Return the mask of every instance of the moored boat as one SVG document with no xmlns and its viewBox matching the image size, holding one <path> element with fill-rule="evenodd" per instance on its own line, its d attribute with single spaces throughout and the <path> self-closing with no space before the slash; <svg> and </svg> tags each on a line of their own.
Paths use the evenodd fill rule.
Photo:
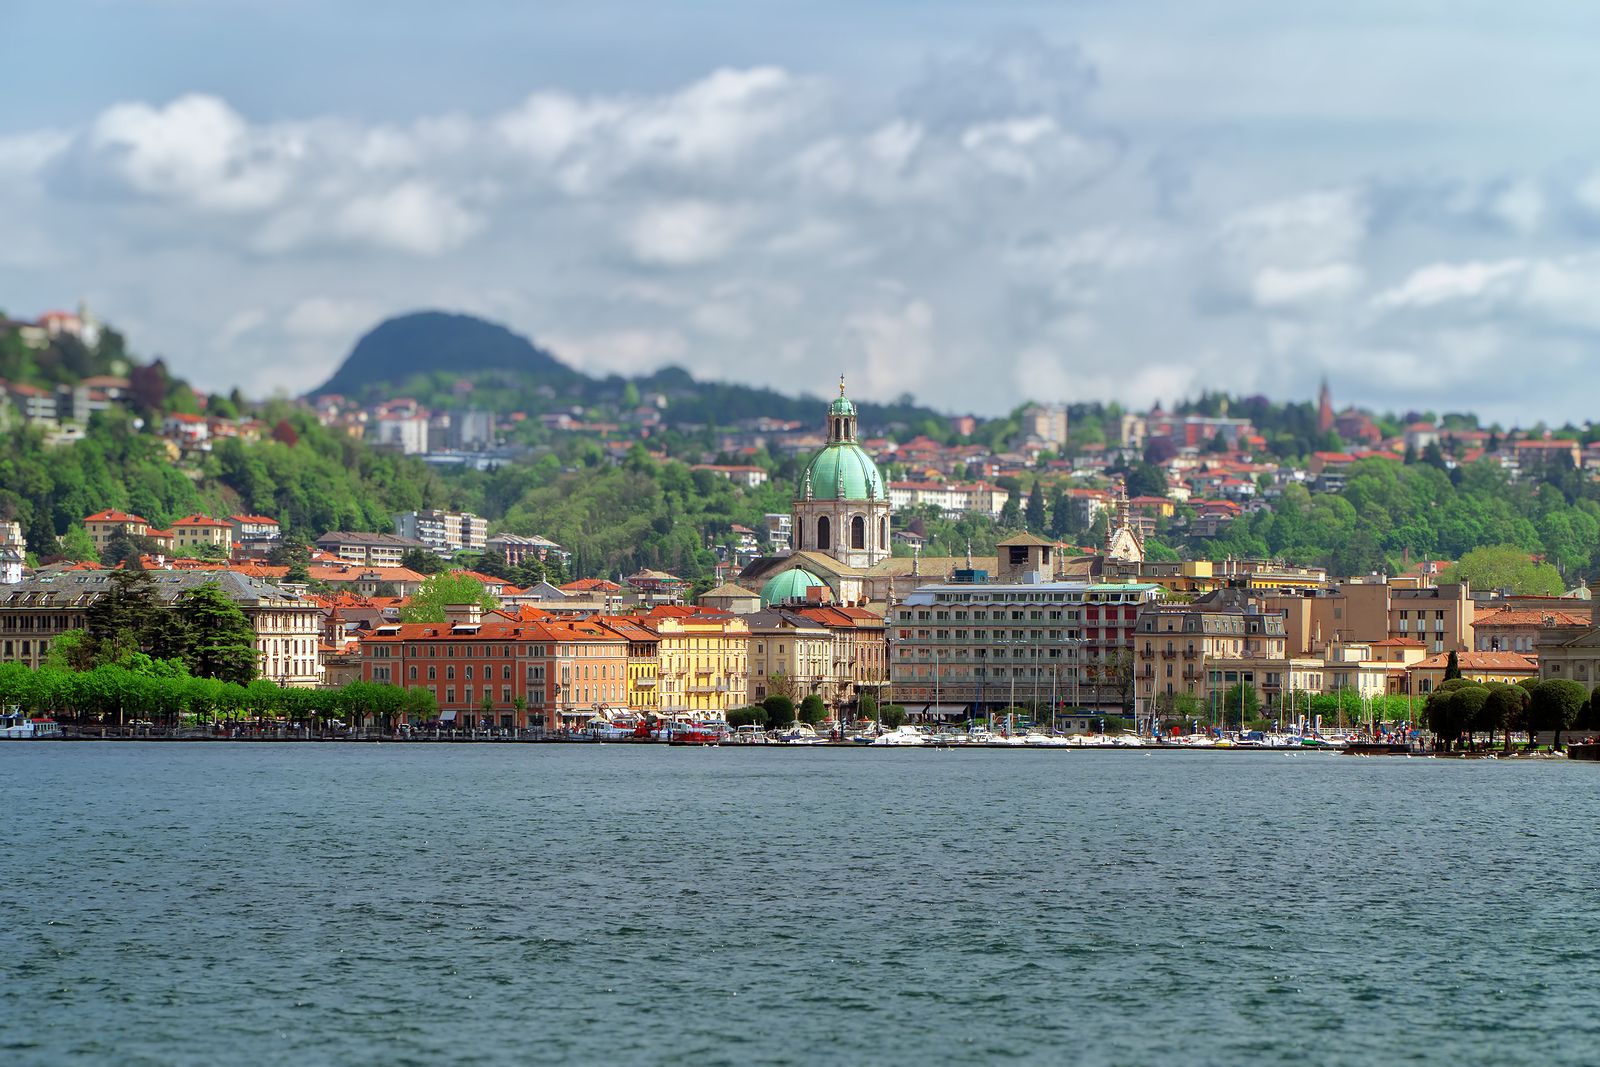
<svg viewBox="0 0 1600 1067">
<path fill-rule="evenodd" d="M 0 739 L 21 740 L 60 739 L 63 735 L 59 723 L 48 717 L 30 717 L 18 710 L 12 709 L 0 714 Z"/>
</svg>

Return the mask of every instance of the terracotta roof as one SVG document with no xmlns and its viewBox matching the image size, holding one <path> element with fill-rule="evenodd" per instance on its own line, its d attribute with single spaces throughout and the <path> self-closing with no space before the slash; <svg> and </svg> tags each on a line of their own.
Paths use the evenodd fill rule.
<svg viewBox="0 0 1600 1067">
<path fill-rule="evenodd" d="M 184 527 L 230 528 L 228 523 L 217 520 L 201 514 L 194 514 L 178 519 L 172 524 L 173 528 Z"/>
<path fill-rule="evenodd" d="M 1538 667 L 1536 659 L 1518 653 L 1502 651 L 1467 651 L 1458 653 L 1458 666 L 1464 672 L 1514 672 L 1537 673 Z M 1416 669 L 1442 669 L 1448 666 L 1449 653 L 1443 653 L 1427 658 L 1412 666 Z"/>
<path fill-rule="evenodd" d="M 1545 620 L 1550 620 L 1550 625 L 1567 626 L 1590 626 L 1591 622 L 1590 616 L 1557 609 L 1542 610 L 1536 609 L 1494 609 L 1477 615 L 1474 621 L 1474 627 L 1539 627 L 1545 625 Z"/>
<path fill-rule="evenodd" d="M 149 521 L 140 516 L 113 509 L 107 509 L 100 512 L 87 516 L 83 522 L 134 523 L 149 525 Z"/>
</svg>

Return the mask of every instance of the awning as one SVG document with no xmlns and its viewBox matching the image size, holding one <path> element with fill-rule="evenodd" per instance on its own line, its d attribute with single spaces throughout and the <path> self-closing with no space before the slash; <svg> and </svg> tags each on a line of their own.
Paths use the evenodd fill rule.
<svg viewBox="0 0 1600 1067">
<path fill-rule="evenodd" d="M 450 722 L 455 720 L 457 716 L 457 710 L 446 710 L 441 712 L 440 718 L 442 722 Z"/>
</svg>

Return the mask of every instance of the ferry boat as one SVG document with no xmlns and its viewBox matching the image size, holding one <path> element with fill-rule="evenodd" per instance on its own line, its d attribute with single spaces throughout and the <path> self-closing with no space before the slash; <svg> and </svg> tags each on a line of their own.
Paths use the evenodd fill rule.
<svg viewBox="0 0 1600 1067">
<path fill-rule="evenodd" d="M 59 724 L 47 717 L 31 718 L 18 710 L 10 709 L 0 712 L 0 739 L 13 740 L 56 739 L 61 738 L 63 734 Z"/>
</svg>

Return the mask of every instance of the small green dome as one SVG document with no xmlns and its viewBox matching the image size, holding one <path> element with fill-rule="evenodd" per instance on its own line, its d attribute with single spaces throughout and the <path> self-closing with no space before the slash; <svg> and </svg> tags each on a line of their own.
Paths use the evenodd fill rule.
<svg viewBox="0 0 1600 1067">
<path fill-rule="evenodd" d="M 847 416 L 854 417 L 857 413 L 852 401 L 842 395 L 831 403 L 829 412 L 830 416 Z"/>
<path fill-rule="evenodd" d="M 800 487 L 800 499 L 886 501 L 888 497 L 886 487 L 872 458 L 854 442 L 837 442 L 828 445 L 814 455 L 802 477 Z"/>
<path fill-rule="evenodd" d="M 763 585 L 760 595 L 763 608 L 767 608 L 794 600 L 804 600 L 807 596 L 807 589 L 826 586 L 826 582 L 804 569 L 791 569 L 778 574 Z"/>
</svg>

